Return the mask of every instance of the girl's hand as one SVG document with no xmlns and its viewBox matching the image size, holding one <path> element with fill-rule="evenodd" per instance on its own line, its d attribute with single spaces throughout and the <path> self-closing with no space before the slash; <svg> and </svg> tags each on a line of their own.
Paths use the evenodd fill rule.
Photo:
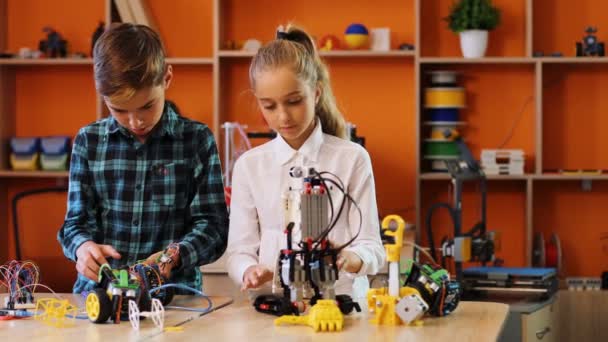
<svg viewBox="0 0 608 342">
<path fill-rule="evenodd" d="M 243 278 L 243 283 L 240 291 L 248 290 L 246 289 L 256 288 L 273 279 L 273 272 L 264 266 L 260 265 L 253 265 L 246 269 Z"/>
<path fill-rule="evenodd" d="M 337 259 L 337 266 L 339 270 L 343 270 L 350 273 L 358 273 L 361 268 L 363 263 L 360 257 L 355 253 L 351 251 L 346 250 L 342 250 L 339 255 Z"/>
</svg>

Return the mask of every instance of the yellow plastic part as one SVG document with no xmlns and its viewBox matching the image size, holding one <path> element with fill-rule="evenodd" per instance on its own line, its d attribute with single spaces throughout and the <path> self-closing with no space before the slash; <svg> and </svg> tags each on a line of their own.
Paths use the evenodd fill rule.
<svg viewBox="0 0 608 342">
<path fill-rule="evenodd" d="M 367 297 L 367 301 L 370 314 L 374 314 L 374 317 L 370 319 L 370 323 L 380 325 L 390 325 L 394 326 L 403 324 L 401 318 L 397 315 L 396 310 L 397 304 L 401 298 L 414 294 L 420 296 L 419 291 L 411 287 L 402 287 L 400 290 L 399 297 L 392 296 L 388 295 L 388 288 L 376 288 L 368 290 Z M 412 322 L 412 325 L 421 325 L 422 321 L 419 320 Z"/>
<path fill-rule="evenodd" d="M 37 300 L 35 318 L 37 320 L 42 320 L 45 324 L 59 328 L 65 327 L 69 325 L 73 325 L 78 311 L 77 307 L 70 304 L 68 300 L 60 300 L 53 298 L 42 298 Z"/>
<path fill-rule="evenodd" d="M 383 233 L 394 238 L 394 244 L 385 244 L 385 247 L 387 255 L 387 262 L 399 262 L 401 250 L 403 246 L 403 236 L 405 228 L 405 221 L 398 215 L 388 215 L 383 219 L 382 224 L 382 228 L 385 232 Z M 397 222 L 397 229 L 393 231 L 390 227 L 391 222 Z"/>
<path fill-rule="evenodd" d="M 342 313 L 334 300 L 318 300 L 316 304 L 312 306 L 308 314 L 303 316 L 285 315 L 274 320 L 275 325 L 287 324 L 292 325 L 307 325 L 313 328 L 315 332 L 322 331 L 342 331 L 344 319 Z"/>
<path fill-rule="evenodd" d="M 465 93 L 463 88 L 426 88 L 425 93 L 425 108 L 460 108 L 465 107 Z"/>
<path fill-rule="evenodd" d="M 166 332 L 182 332 L 184 331 L 184 327 L 182 326 L 177 326 L 173 327 L 165 327 L 164 330 Z"/>
<path fill-rule="evenodd" d="M 86 311 L 89 318 L 94 321 L 95 320 L 99 317 L 100 311 L 100 304 L 98 296 L 93 292 L 92 292 L 87 295 L 85 302 Z"/>
<path fill-rule="evenodd" d="M 31 157 L 27 157 L 17 156 L 15 154 L 11 154 L 10 159 L 11 166 L 13 170 L 34 171 L 38 169 L 39 161 L 39 153 L 34 153 Z"/>
</svg>

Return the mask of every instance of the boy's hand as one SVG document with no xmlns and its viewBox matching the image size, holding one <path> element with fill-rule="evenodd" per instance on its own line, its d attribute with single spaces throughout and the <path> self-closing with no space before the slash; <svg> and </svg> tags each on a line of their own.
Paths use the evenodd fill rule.
<svg viewBox="0 0 608 342">
<path fill-rule="evenodd" d="M 105 257 L 111 257 L 115 259 L 120 259 L 121 255 L 110 245 L 103 245 L 97 244 L 92 241 L 88 241 L 84 243 L 77 249 L 76 254 L 77 259 L 76 266 L 77 271 L 84 276 L 96 282 L 98 281 L 98 274 L 101 265 L 108 263 Z"/>
<path fill-rule="evenodd" d="M 148 265 L 157 264 L 159 265 L 159 269 L 162 275 L 165 279 L 169 279 L 171 274 L 171 270 L 179 264 L 180 260 L 179 254 L 173 255 L 173 262 L 169 262 L 161 263 L 159 259 L 160 259 L 164 252 L 160 251 L 149 256 L 144 263 Z"/>
<path fill-rule="evenodd" d="M 243 280 L 243 284 L 240 291 L 243 291 L 252 288 L 256 288 L 273 279 L 273 272 L 264 266 L 260 265 L 252 265 L 244 271 Z"/>
<path fill-rule="evenodd" d="M 342 250 L 339 255 L 337 259 L 337 266 L 339 270 L 343 270 L 350 273 L 358 273 L 361 268 L 363 263 L 360 257 L 355 253 L 351 251 L 346 250 Z"/>
</svg>

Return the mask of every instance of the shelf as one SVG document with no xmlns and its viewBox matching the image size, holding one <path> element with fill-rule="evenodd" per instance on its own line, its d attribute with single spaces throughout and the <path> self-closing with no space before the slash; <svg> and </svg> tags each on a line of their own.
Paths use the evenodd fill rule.
<svg viewBox="0 0 608 342">
<path fill-rule="evenodd" d="M 400 50 L 382 51 L 360 50 L 336 50 L 332 51 L 319 51 L 320 56 L 325 57 L 394 57 L 412 57 L 415 55 L 415 51 Z M 222 50 L 218 53 L 220 57 L 237 58 L 252 57 L 256 54 L 254 52 L 237 50 Z"/>
<path fill-rule="evenodd" d="M 575 180 L 608 180 L 608 174 L 592 175 L 590 174 L 588 175 L 581 174 L 573 175 L 553 174 L 549 174 L 535 175 L 532 177 L 536 180 L 558 180 L 562 181 Z"/>
<path fill-rule="evenodd" d="M 211 65 L 214 63 L 214 59 L 211 57 L 194 57 L 190 58 L 176 57 L 171 57 L 173 58 L 168 58 L 167 57 L 166 62 L 173 65 Z"/>
<path fill-rule="evenodd" d="M 47 58 L 33 59 L 11 58 L 0 59 L 0 65 L 18 65 L 16 66 L 24 65 L 29 66 L 40 65 L 44 66 L 45 65 L 92 65 L 93 63 L 92 58 Z"/>
<path fill-rule="evenodd" d="M 320 51 L 320 55 L 326 57 L 412 57 L 415 55 L 415 51 L 405 50 L 378 51 L 366 50 L 350 51 L 348 50 L 337 50 L 333 51 Z"/>
<path fill-rule="evenodd" d="M 422 57 L 419 59 L 422 64 L 532 64 L 536 62 L 539 58 L 523 57 L 494 57 L 472 58 L 450 57 Z"/>
<path fill-rule="evenodd" d="M 48 58 L 34 59 L 8 58 L 10 59 L 0 59 L 0 65 L 18 65 L 16 66 L 25 65 L 27 66 L 34 65 L 93 65 L 93 58 L 62 58 L 52 59 Z M 197 57 L 193 58 L 167 58 L 166 61 L 171 64 L 178 65 L 212 65 L 214 60 L 210 57 Z"/>
<path fill-rule="evenodd" d="M 557 180 L 561 181 L 578 180 L 608 180 L 608 174 L 596 175 L 573 175 L 551 174 L 526 174 L 522 175 L 486 175 L 487 180 L 526 180 L 530 179 L 535 180 Z M 451 178 L 448 173 L 438 172 L 429 172 L 425 173 L 420 173 L 420 180 L 450 180 Z"/>
<path fill-rule="evenodd" d="M 545 64 L 557 64 L 561 63 L 578 64 L 583 64 L 608 63 L 608 57 L 541 57 L 533 59 L 538 60 Z"/>
<path fill-rule="evenodd" d="M 20 171 L 4 170 L 0 170 L 0 178 L 69 178 L 69 171 Z"/>
<path fill-rule="evenodd" d="M 252 57 L 256 54 L 255 53 L 250 51 L 234 50 L 221 50 L 217 53 L 219 57 L 234 57 L 238 58 L 247 57 Z"/>
<path fill-rule="evenodd" d="M 526 180 L 530 179 L 531 175 L 527 174 L 522 175 L 486 175 L 487 180 Z M 448 173 L 438 172 L 434 172 L 430 173 L 420 173 L 420 180 L 450 180 L 451 178 Z"/>
</svg>

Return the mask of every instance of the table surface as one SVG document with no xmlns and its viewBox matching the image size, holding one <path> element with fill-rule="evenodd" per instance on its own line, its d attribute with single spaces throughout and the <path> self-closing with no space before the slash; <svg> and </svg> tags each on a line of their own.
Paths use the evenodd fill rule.
<svg viewBox="0 0 608 342">
<path fill-rule="evenodd" d="M 211 340 L 255 340 L 272 339 L 292 341 L 309 340 L 313 337 L 317 340 L 326 341 L 394 340 L 447 341 L 488 341 L 497 339 L 507 316 L 509 308 L 506 304 L 482 302 L 461 302 L 456 310 L 450 316 L 439 318 L 425 318 L 423 326 L 377 326 L 368 322 L 370 318 L 365 309 L 360 313 L 355 313 L 345 317 L 344 326 L 341 332 L 315 332 L 312 328 L 305 326 L 275 326 L 273 322 L 276 317 L 256 312 L 248 302 L 244 301 L 234 304 L 231 298 L 211 296 L 216 310 L 203 316 L 199 313 L 174 310 L 167 310 L 165 314 L 165 327 L 181 326 L 184 330 L 175 332 L 159 331 L 150 320 L 142 321 L 140 331 L 135 331 L 127 321 L 120 324 L 93 324 L 86 320 L 76 320 L 73 326 L 62 328 L 50 327 L 32 318 L 22 320 L 0 321 L 0 340 L 8 341 L 9 336 L 12 341 L 28 339 L 56 341 L 71 340 L 80 340 L 109 341 L 113 338 L 121 341 L 128 340 L 190 341 Z M 206 303 L 199 298 L 186 296 L 177 296 L 171 305 L 193 307 L 205 307 Z M 77 295 L 61 295 L 83 308 L 85 302 Z"/>
<path fill-rule="evenodd" d="M 5 321 L 0 321 L 0 341 L 17 341 L 21 342 L 42 340 L 47 341 L 102 341 L 107 342 L 127 340 L 131 341 L 156 339 L 166 334 L 174 336 L 181 336 L 184 332 L 174 332 L 162 331 L 155 327 L 150 318 L 140 321 L 140 331 L 133 329 L 129 321 L 123 321 L 119 324 L 93 324 L 87 319 L 75 319 L 71 325 L 61 328 L 49 326 L 40 321 L 31 318 Z M 164 327 L 170 327 L 183 326 L 202 317 L 200 312 L 166 309 Z M 209 305 L 206 300 L 192 296 L 175 296 L 170 305 L 194 308 L 205 308 Z M 84 312 L 84 297 L 73 294 L 58 294 L 63 299 L 68 299 L 71 304 L 80 308 L 79 315 L 86 316 Z M 210 296 L 214 310 L 219 310 L 227 305 L 232 304 L 232 298 L 226 297 Z M 36 294 L 36 298 L 46 298 L 47 293 Z M 0 295 L 2 302 L 5 295 Z M 48 294 L 49 298 L 53 296 Z"/>
</svg>

